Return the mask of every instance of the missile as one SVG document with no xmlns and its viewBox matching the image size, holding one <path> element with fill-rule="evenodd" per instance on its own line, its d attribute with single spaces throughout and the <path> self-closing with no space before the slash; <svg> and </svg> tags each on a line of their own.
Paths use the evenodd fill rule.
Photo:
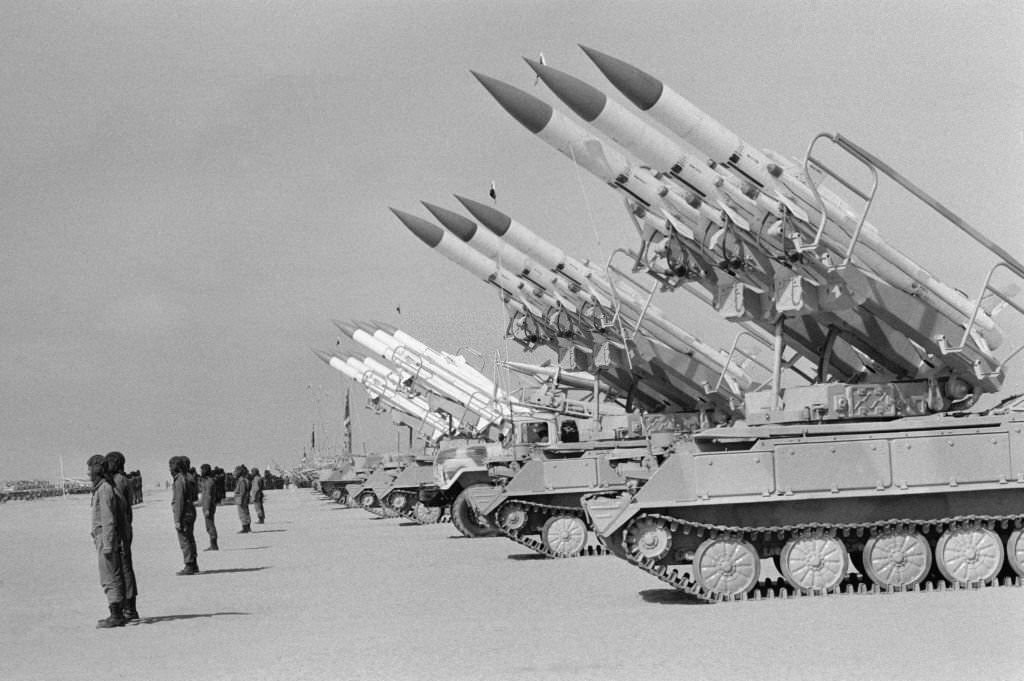
<svg viewBox="0 0 1024 681">
<path fill-rule="evenodd" d="M 509 114 L 530 131 L 577 164 L 607 183 L 619 188 L 645 205 L 656 205 L 660 203 L 658 192 L 662 185 L 651 176 L 647 177 L 637 171 L 626 157 L 603 143 L 580 126 L 539 99 L 502 81 L 471 71 L 477 79 Z"/>
<path fill-rule="evenodd" d="M 474 388 L 460 384 L 458 378 L 446 375 L 435 366 L 419 357 L 413 357 L 405 353 L 395 352 L 394 348 L 370 334 L 367 330 L 352 324 L 346 324 L 336 321 L 335 323 L 341 331 L 377 355 L 381 356 L 414 375 L 434 390 L 465 406 L 489 422 L 498 423 L 505 415 L 493 403 L 488 396 L 483 396 Z"/>
<path fill-rule="evenodd" d="M 732 217 L 722 206 L 703 201 L 695 192 L 688 197 L 680 194 L 660 180 L 649 170 L 633 163 L 625 156 L 602 142 L 576 123 L 532 95 L 501 81 L 473 72 L 477 78 L 506 111 L 537 136 L 624 195 L 628 201 L 684 223 L 691 237 L 680 231 L 679 238 L 691 238 L 696 249 L 704 249 L 708 243 L 721 251 L 727 244 L 714 235 L 732 222 L 739 224 L 747 221 L 733 211 Z M 762 266 L 760 270 L 743 273 L 752 285 L 763 291 L 771 290 L 773 274 Z M 738 262 L 746 262 L 742 255 L 725 252 L 722 257 Z"/>
<path fill-rule="evenodd" d="M 383 339 L 381 333 L 391 337 L 393 343 L 397 346 L 404 346 L 424 357 L 429 357 L 437 364 L 452 372 L 461 376 L 470 384 L 477 387 L 481 391 L 495 396 L 498 401 L 505 402 L 512 398 L 483 374 L 469 364 L 463 356 L 458 354 L 452 354 L 432 348 L 399 328 L 384 322 L 374 321 L 370 324 L 376 328 L 374 335 Z"/>
<path fill-rule="evenodd" d="M 437 250 L 481 279 L 497 287 L 508 295 L 519 296 L 524 292 L 523 301 L 529 306 L 534 298 L 542 308 L 557 306 L 558 301 L 545 292 L 538 291 L 521 280 L 509 274 L 495 263 L 456 238 L 445 238 L 446 231 L 417 216 L 391 208 L 393 212 L 406 227 L 431 248 Z"/>
<path fill-rule="evenodd" d="M 486 230 L 479 230 L 476 223 L 454 212 L 424 201 L 422 205 L 449 231 L 465 243 L 472 243 L 473 247 L 487 257 L 498 262 L 499 266 L 518 276 L 525 277 L 544 287 L 545 282 L 537 278 L 541 273 L 522 252 L 509 248 Z"/>
<path fill-rule="evenodd" d="M 739 177 L 746 178 L 754 187 L 771 189 L 774 198 L 781 200 L 803 221 L 817 220 L 820 213 L 818 201 L 798 173 L 795 178 L 771 158 L 745 142 L 734 133 L 659 80 L 623 61 L 581 45 L 582 49 L 614 86 L 640 109 L 706 154 L 715 162 L 732 170 Z M 894 286 L 912 294 L 921 296 L 950 319 L 962 325 L 973 317 L 989 347 L 994 350 L 1001 343 L 1001 334 L 992 319 L 965 295 L 946 285 L 908 257 L 883 241 L 876 228 L 866 221 L 859 235 L 863 247 L 857 257 L 880 276 Z M 823 203 L 827 216 L 849 239 L 856 228 L 857 220 L 835 195 Z"/>
<path fill-rule="evenodd" d="M 692 356 L 693 360 L 705 363 L 716 374 L 726 371 L 732 380 L 738 381 L 745 386 L 749 386 L 750 380 L 735 366 L 724 367 L 724 354 L 707 345 L 680 327 L 670 322 L 658 308 L 633 295 L 626 289 L 612 291 L 612 288 L 604 277 L 594 276 L 591 281 L 600 282 L 606 293 L 597 300 L 606 308 L 611 308 L 618 303 L 631 318 L 629 323 L 634 324 L 642 318 L 645 330 L 665 345 L 682 354 Z M 521 241 L 537 249 L 544 243 L 525 227 L 517 223 L 516 227 Z"/>
<path fill-rule="evenodd" d="M 417 420 L 433 429 L 432 440 L 447 432 L 448 425 L 435 414 L 431 413 L 422 406 L 389 389 L 378 380 L 368 377 L 364 371 L 337 356 L 319 351 L 312 350 L 320 359 L 352 380 L 362 385 L 372 397 L 385 403 L 388 407 L 401 412 Z"/>
<path fill-rule="evenodd" d="M 512 405 L 499 400 L 491 383 L 481 384 L 471 381 L 465 373 L 447 363 L 443 364 L 408 347 L 399 343 L 393 338 L 379 331 L 373 331 L 374 337 L 391 346 L 391 359 L 407 368 L 420 367 L 418 371 L 410 375 L 410 380 L 418 384 L 422 382 L 424 386 L 443 397 L 457 401 L 461 405 L 485 416 L 495 412 L 502 418 L 510 418 L 516 414 Z M 458 393 L 452 392 L 452 386 L 458 389 Z"/>
<path fill-rule="evenodd" d="M 568 74 L 526 58 L 527 63 L 554 93 L 580 117 L 655 169 L 664 171 L 686 189 L 697 194 L 703 200 L 710 200 L 728 213 L 735 223 L 748 229 L 761 211 L 755 201 L 743 194 L 741 189 L 709 167 L 689 157 L 681 146 L 643 121 L 636 115 L 589 84 Z M 776 204 L 774 211 L 776 217 L 781 217 L 781 212 Z"/>
<path fill-rule="evenodd" d="M 678 355 L 673 359 L 685 366 L 682 372 L 659 364 L 657 368 L 647 365 L 643 367 L 643 372 L 649 379 L 663 373 L 664 380 L 675 384 L 671 391 L 681 396 L 678 401 L 715 400 L 718 396 L 704 397 L 704 393 L 709 387 L 718 384 L 720 374 L 725 370 L 730 390 L 736 391 L 737 381 L 741 385 L 749 385 L 750 381 L 738 367 L 732 365 L 724 366 L 723 354 L 706 346 L 677 327 L 673 327 L 670 332 L 659 332 L 659 340 Z M 469 253 L 479 258 L 483 256 L 459 241 L 446 238 L 442 229 L 414 216 L 392 209 L 398 217 L 428 245 L 440 248 L 443 243 L 450 242 L 466 249 L 451 248 L 444 254 L 473 272 L 473 261 Z M 486 281 L 494 283 L 494 264 L 490 266 L 477 265 L 477 273 Z M 651 351 L 646 355 L 662 363 L 665 355 Z M 638 339 L 634 344 L 646 346 L 646 340 Z M 507 285 L 502 290 L 510 291 L 516 287 Z M 556 307 L 547 299 L 547 309 Z M 685 377 L 686 383 L 678 383 L 681 377 Z M 652 317 L 653 323 L 660 321 Z"/>
<path fill-rule="evenodd" d="M 554 273 L 542 267 L 523 252 L 511 247 L 488 230 L 479 230 L 476 223 L 454 212 L 426 202 L 421 202 L 446 229 L 472 248 L 496 263 L 497 267 L 508 270 L 513 276 L 519 277 L 545 290 L 560 303 L 567 307 L 575 307 L 566 297 L 576 292 L 566 290 L 567 285 Z"/>
<path fill-rule="evenodd" d="M 547 366 L 530 364 L 511 361 L 502 361 L 500 364 L 518 373 L 544 380 L 551 380 L 555 383 L 566 387 L 584 390 L 592 390 L 598 381 L 597 377 L 588 372 L 578 372 L 562 370 L 559 366 Z"/>
<path fill-rule="evenodd" d="M 457 195 L 455 197 L 480 224 L 484 225 L 489 231 L 549 270 L 561 273 L 576 285 L 582 285 L 595 271 L 586 264 L 573 258 L 557 247 L 542 238 L 507 215 L 488 205 Z"/>
<path fill-rule="evenodd" d="M 437 430 L 445 431 L 449 430 L 449 421 L 434 411 L 429 402 L 420 396 L 413 396 L 395 391 L 387 385 L 387 380 L 364 362 L 354 357 L 349 357 L 343 361 L 350 369 L 358 374 L 360 382 L 366 387 L 375 389 L 399 410 L 429 425 Z M 459 419 L 453 418 L 451 422 L 452 427 L 457 428 L 461 425 Z"/>
</svg>

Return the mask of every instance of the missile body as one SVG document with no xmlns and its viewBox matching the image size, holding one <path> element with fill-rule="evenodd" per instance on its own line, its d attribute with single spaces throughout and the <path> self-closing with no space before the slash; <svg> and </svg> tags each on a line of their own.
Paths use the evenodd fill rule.
<svg viewBox="0 0 1024 681">
<path fill-rule="evenodd" d="M 406 227 L 431 248 L 436 250 L 463 267 L 479 278 L 495 286 L 508 295 L 522 299 L 526 305 L 541 314 L 541 310 L 558 305 L 559 301 L 546 292 L 542 291 L 511 275 L 492 261 L 456 238 L 448 238 L 444 230 L 414 215 L 393 209 L 392 211 Z"/>
<path fill-rule="evenodd" d="M 420 422 L 420 432 L 425 434 L 430 440 L 437 440 L 448 432 L 448 425 L 437 414 L 433 414 L 421 404 L 393 391 L 376 378 L 369 376 L 367 371 L 356 363 L 351 363 L 337 356 L 314 351 L 320 359 L 352 380 L 363 385 L 371 397 L 383 403 L 391 409 L 398 411 Z"/>
<path fill-rule="evenodd" d="M 683 223 L 685 229 L 677 230 L 677 237 L 693 242 L 692 249 L 703 250 L 712 247 L 721 252 L 721 258 L 729 262 L 749 264 L 751 260 L 750 255 L 736 249 L 732 241 L 723 240 L 724 228 L 731 222 L 748 222 L 734 211 L 726 212 L 724 203 L 710 204 L 691 191 L 691 197 L 683 196 L 660 180 L 649 170 L 630 162 L 628 158 L 606 145 L 579 125 L 532 95 L 496 79 L 474 73 L 477 78 L 506 111 L 537 136 L 621 193 L 632 204 L 657 213 L 661 217 Z M 761 263 L 758 269 L 745 268 L 742 273 L 725 271 L 728 278 L 740 276 L 763 292 L 771 289 L 773 274 Z"/>
<path fill-rule="evenodd" d="M 734 133 L 659 80 L 623 61 L 589 48 L 581 47 L 613 85 L 637 106 L 686 141 L 707 154 L 715 162 L 730 169 L 758 189 L 764 189 L 788 205 L 794 205 L 796 214 L 804 213 L 815 225 L 820 215 L 819 205 L 807 183 L 811 181 L 792 166 L 784 169 L 768 156 L 745 142 Z M 964 324 L 975 311 L 974 303 L 967 297 L 938 280 L 925 269 L 883 241 L 876 228 L 865 222 L 859 238 L 864 247 L 856 257 L 895 287 L 926 298 L 935 308 L 959 324 Z M 833 230 L 832 245 L 841 253 L 856 227 L 856 221 L 851 212 L 836 195 L 824 191 L 824 207 Z M 992 319 L 982 312 L 975 320 L 990 348 L 997 348 L 1001 340 L 1001 335 Z M 837 239 L 834 230 L 838 228 L 845 239 Z"/>
<path fill-rule="evenodd" d="M 685 330 L 669 321 L 662 311 L 636 296 L 626 287 L 621 287 L 614 298 L 607 294 L 598 296 L 596 302 L 608 310 L 618 306 L 631 326 L 641 321 L 641 311 L 645 310 L 641 322 L 645 331 L 665 345 L 686 357 L 688 362 L 701 362 L 705 367 L 705 373 L 713 374 L 715 378 L 701 381 L 701 385 L 717 383 L 717 375 L 725 372 L 731 380 L 739 383 L 737 389 L 750 388 L 751 382 L 741 369 L 733 365 L 726 366 L 724 354 L 708 345 Z M 535 235 L 522 225 L 517 225 L 521 240 L 539 247 L 540 241 L 529 238 Z M 594 274 L 590 280 L 604 291 L 611 292 L 612 288 L 604 275 Z M 578 309 L 593 301 L 578 299 L 580 292 L 565 292 L 574 299 L 573 303 Z M 476 237 L 467 242 L 476 248 Z M 516 250 L 509 243 L 506 250 Z"/>
<path fill-rule="evenodd" d="M 370 326 L 375 327 L 373 335 L 380 340 L 393 346 L 396 350 L 403 348 L 433 362 L 442 370 L 457 376 L 474 389 L 484 394 L 494 395 L 496 400 L 505 403 L 510 399 L 508 395 L 485 376 L 467 363 L 464 357 L 436 350 L 395 326 L 386 323 L 374 321 Z"/>
<path fill-rule="evenodd" d="M 560 273 L 576 285 L 582 286 L 594 273 L 594 269 L 570 256 L 556 246 L 545 240 L 507 215 L 485 204 L 462 197 L 455 196 L 476 219 L 495 235 L 525 254 L 549 270 Z"/>
<path fill-rule="evenodd" d="M 762 211 L 754 200 L 745 195 L 732 179 L 724 177 L 703 163 L 689 157 L 681 146 L 665 135 L 645 123 L 636 115 L 592 86 L 566 73 L 531 60 L 525 60 L 550 89 L 578 115 L 623 147 L 654 168 L 665 172 L 688 191 L 730 213 L 731 218 L 747 230 Z"/>
<path fill-rule="evenodd" d="M 465 243 L 471 244 L 473 248 L 516 276 L 525 278 L 539 286 L 551 287 L 554 274 L 540 266 L 522 251 L 509 247 L 487 230 L 479 230 L 476 223 L 453 211 L 426 202 L 422 202 L 429 212 L 449 231 Z"/>
<path fill-rule="evenodd" d="M 584 390 L 592 390 L 599 381 L 594 375 L 587 372 L 576 372 L 563 370 L 556 366 L 542 366 L 510 361 L 503 361 L 502 365 L 516 372 L 544 380 L 551 380 L 558 384 L 566 387 Z"/>
<path fill-rule="evenodd" d="M 335 322 L 338 328 L 362 345 L 376 354 L 385 358 L 411 374 L 437 392 L 465 406 L 483 419 L 491 423 L 499 423 L 504 415 L 495 408 L 488 396 L 483 396 L 476 390 L 459 384 L 458 380 L 446 375 L 435 366 L 428 365 L 419 358 L 403 353 L 396 353 L 394 349 L 373 336 L 364 329 Z"/>
</svg>

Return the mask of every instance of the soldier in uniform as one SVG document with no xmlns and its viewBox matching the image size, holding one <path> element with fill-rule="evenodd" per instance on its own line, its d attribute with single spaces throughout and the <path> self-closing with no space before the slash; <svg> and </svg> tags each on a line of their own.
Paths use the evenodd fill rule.
<svg viewBox="0 0 1024 681">
<path fill-rule="evenodd" d="M 137 590 L 137 583 L 132 561 L 133 518 L 132 505 L 134 498 L 132 482 L 125 472 L 125 456 L 117 451 L 106 454 L 105 461 L 108 473 L 111 477 L 117 498 L 119 511 L 117 520 L 123 576 L 124 590 L 122 606 L 123 617 L 127 620 L 138 620 L 139 616 L 136 606 Z"/>
<path fill-rule="evenodd" d="M 219 501 L 218 488 L 214 474 L 209 464 L 203 463 L 200 468 L 199 486 L 201 498 L 201 506 L 209 539 L 209 546 L 204 550 L 211 551 L 219 550 L 217 529 L 215 523 L 215 515 Z"/>
<path fill-rule="evenodd" d="M 244 465 L 239 465 L 234 472 L 236 480 L 236 484 L 234 492 L 237 509 L 242 528 L 239 533 L 250 533 L 251 518 L 248 507 L 250 502 L 250 482 L 248 476 L 248 471 Z"/>
<path fill-rule="evenodd" d="M 264 479 L 260 474 L 259 468 L 252 468 L 251 491 L 251 502 L 255 509 L 258 524 L 264 524 L 265 518 L 264 503 L 264 488 L 265 484 Z"/>
<path fill-rule="evenodd" d="M 97 628 L 121 627 L 125 625 L 122 607 L 124 589 L 120 545 L 120 538 L 117 526 L 117 520 L 119 512 L 117 498 L 112 481 L 106 469 L 105 456 L 96 454 L 89 458 L 87 462 L 88 472 L 93 485 L 91 501 L 91 533 L 97 553 L 100 582 L 108 601 L 109 616 L 97 621 Z"/>
<path fill-rule="evenodd" d="M 194 575 L 199 573 L 197 562 L 197 551 L 194 533 L 194 527 L 196 516 L 194 502 L 197 497 L 196 485 L 189 475 L 190 464 L 186 456 L 174 456 L 169 461 L 170 472 L 174 477 L 172 499 L 172 514 L 184 560 L 184 568 L 175 574 L 182 575 Z"/>
</svg>

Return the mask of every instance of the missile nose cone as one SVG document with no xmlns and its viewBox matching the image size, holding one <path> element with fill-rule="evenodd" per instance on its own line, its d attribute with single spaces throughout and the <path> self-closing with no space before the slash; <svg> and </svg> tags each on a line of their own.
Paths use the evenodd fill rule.
<svg viewBox="0 0 1024 681">
<path fill-rule="evenodd" d="M 352 337 L 357 330 L 357 326 L 349 322 L 345 322 L 337 320 L 332 320 L 336 327 L 343 332 L 346 336 Z"/>
<path fill-rule="evenodd" d="M 553 108 L 541 100 L 515 87 L 496 79 L 471 71 L 474 76 L 507 112 L 533 133 L 537 133 L 544 129 L 553 115 Z"/>
<path fill-rule="evenodd" d="M 444 235 L 444 231 L 435 225 L 423 219 L 411 214 L 392 208 L 390 209 L 406 227 L 431 248 L 437 247 Z"/>
<path fill-rule="evenodd" d="M 454 212 L 438 206 L 425 202 L 421 202 L 428 211 L 446 228 L 458 237 L 462 241 L 467 242 L 471 240 L 475 234 L 477 229 L 476 223 Z"/>
<path fill-rule="evenodd" d="M 607 96 L 587 83 L 573 76 L 530 59 L 524 59 L 528 64 L 552 91 L 557 96 L 579 116 L 586 121 L 590 122 L 597 118 L 607 103 Z"/>
<path fill-rule="evenodd" d="M 661 81 L 633 66 L 623 61 L 583 45 L 579 46 L 613 85 L 636 106 L 642 110 L 646 110 L 652 107 L 662 95 L 664 86 Z"/>
<path fill-rule="evenodd" d="M 311 348 L 312 352 L 322 361 L 325 363 L 330 364 L 331 354 L 315 349 Z"/>
<path fill-rule="evenodd" d="M 470 199 L 455 195 L 455 197 L 467 210 L 471 215 L 493 233 L 500 237 L 504 236 L 511 224 L 511 218 L 505 214 L 485 204 Z"/>
<path fill-rule="evenodd" d="M 398 332 L 398 327 L 384 322 L 373 320 L 372 323 L 375 326 L 380 330 L 392 336 L 397 330 Z"/>
</svg>

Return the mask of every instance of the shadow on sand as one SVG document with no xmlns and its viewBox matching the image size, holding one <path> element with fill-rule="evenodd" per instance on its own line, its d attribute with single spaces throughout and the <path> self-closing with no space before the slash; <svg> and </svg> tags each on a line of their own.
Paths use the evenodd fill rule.
<svg viewBox="0 0 1024 681">
<path fill-rule="evenodd" d="M 289 530 L 283 529 L 259 529 L 257 530 L 252 530 L 251 532 L 252 534 L 267 533 L 271 533 L 286 532 Z"/>
<path fill-rule="evenodd" d="M 219 612 L 215 613 L 191 614 L 174 615 L 151 617 L 144 617 L 139 619 L 137 625 L 148 624 L 152 624 L 180 620 L 185 620 L 199 618 L 209 618 L 223 616 L 248 616 L 250 613 L 238 612 Z"/>
<path fill-rule="evenodd" d="M 649 603 L 673 605 L 708 605 L 708 603 L 690 594 L 674 589 L 649 589 L 638 592 L 644 601 Z"/>
<path fill-rule="evenodd" d="M 267 569 L 266 565 L 259 567 L 235 568 L 223 569 L 201 570 L 198 576 L 214 574 L 239 573 L 261 571 Z"/>
<path fill-rule="evenodd" d="M 522 561 L 535 560 L 546 560 L 548 556 L 538 553 L 521 553 L 519 554 L 511 554 L 506 557 L 510 560 Z"/>
<path fill-rule="evenodd" d="M 257 546 L 253 547 L 242 547 L 223 549 L 218 550 L 222 552 L 227 551 L 238 551 L 261 550 L 268 549 L 268 546 Z"/>
</svg>

